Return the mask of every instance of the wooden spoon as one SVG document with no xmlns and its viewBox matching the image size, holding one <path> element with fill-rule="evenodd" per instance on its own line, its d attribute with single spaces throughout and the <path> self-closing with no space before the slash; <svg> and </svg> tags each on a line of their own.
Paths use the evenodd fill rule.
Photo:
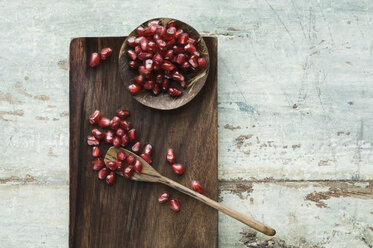
<svg viewBox="0 0 373 248">
<path fill-rule="evenodd" d="M 135 173 L 132 178 L 132 180 L 138 181 L 160 183 L 164 184 L 179 191 L 196 199 L 228 215 L 249 226 L 258 231 L 270 236 L 276 235 L 276 231 L 272 228 L 262 223 L 239 212 L 223 205 L 209 198 L 186 187 L 170 179 L 163 176 L 159 173 L 150 165 L 143 159 L 139 156 L 123 148 L 119 148 L 111 147 L 107 152 L 104 159 L 105 163 L 114 159 L 116 159 L 117 153 L 120 151 L 124 151 L 126 155 L 133 155 L 136 159 L 140 160 L 143 166 L 142 173 L 140 174 Z M 117 171 L 117 174 L 123 176 L 122 171 Z"/>
</svg>

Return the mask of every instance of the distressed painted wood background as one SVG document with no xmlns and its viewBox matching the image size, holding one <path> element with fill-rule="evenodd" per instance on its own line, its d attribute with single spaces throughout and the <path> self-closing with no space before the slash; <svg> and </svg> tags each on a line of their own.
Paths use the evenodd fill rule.
<svg viewBox="0 0 373 248">
<path fill-rule="evenodd" d="M 171 1 L 56 1 L 24 1 L 2 0 L 0 4 L 0 121 L 1 128 L 0 195 L 0 247 L 68 247 L 68 50 L 71 37 L 86 36 L 122 36 L 127 34 L 139 23 L 157 16 L 170 16 L 187 22 L 204 34 L 216 35 L 219 40 L 219 100 L 219 163 L 220 201 L 275 227 L 278 233 L 273 239 L 254 232 L 224 215 L 219 215 L 219 246 L 225 247 L 373 247 L 373 27 L 373 1 L 301 0 Z"/>
</svg>

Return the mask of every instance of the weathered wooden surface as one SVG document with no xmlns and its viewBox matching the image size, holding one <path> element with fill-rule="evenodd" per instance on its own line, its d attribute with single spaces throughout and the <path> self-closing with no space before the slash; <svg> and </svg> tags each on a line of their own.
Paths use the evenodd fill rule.
<svg viewBox="0 0 373 248">
<path fill-rule="evenodd" d="M 278 232 L 274 241 L 252 235 L 243 229 L 244 225 L 219 215 L 219 247 L 243 247 L 275 244 L 279 247 L 373 247 L 373 227 L 372 188 L 367 181 L 373 179 L 373 97 L 373 43 L 372 14 L 373 2 L 368 0 L 352 1 L 321 0 L 317 1 L 280 0 L 236 1 L 173 1 L 163 6 L 164 1 L 88 1 L 76 3 L 72 1 L 9 1 L 0 1 L 0 82 L 0 111 L 2 159 L 0 163 L 0 240 L 3 247 L 68 247 L 68 48 L 71 36 L 124 36 L 138 24 L 157 15 L 168 17 L 171 9 L 175 18 L 186 21 L 202 33 L 218 35 L 219 41 L 219 86 L 218 90 L 219 132 L 219 171 L 221 200 L 226 204 L 274 226 Z"/>
</svg>

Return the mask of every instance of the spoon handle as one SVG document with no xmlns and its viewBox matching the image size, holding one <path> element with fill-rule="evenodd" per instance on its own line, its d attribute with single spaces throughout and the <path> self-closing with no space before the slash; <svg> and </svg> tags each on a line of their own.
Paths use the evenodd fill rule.
<svg viewBox="0 0 373 248">
<path fill-rule="evenodd" d="M 207 197 L 188 188 L 172 180 L 162 176 L 160 182 L 179 191 L 196 199 L 226 214 L 247 225 L 258 231 L 270 236 L 276 235 L 276 231 L 272 228 L 258 221 L 239 212 L 215 201 Z"/>
</svg>

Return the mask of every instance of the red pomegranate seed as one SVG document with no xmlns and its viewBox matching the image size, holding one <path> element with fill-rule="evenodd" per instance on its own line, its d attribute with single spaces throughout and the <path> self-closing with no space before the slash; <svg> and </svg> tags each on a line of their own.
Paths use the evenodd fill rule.
<svg viewBox="0 0 373 248">
<path fill-rule="evenodd" d="M 141 36 L 135 38 L 135 42 L 138 46 L 139 44 L 141 49 L 141 45 L 140 44 L 143 39 L 145 39 L 145 37 Z"/>
<path fill-rule="evenodd" d="M 193 52 L 193 56 L 194 54 L 197 58 L 197 60 L 200 56 L 200 53 L 198 51 L 194 51 L 196 52 Z"/>
<path fill-rule="evenodd" d="M 184 172 L 184 167 L 180 164 L 173 164 L 172 167 L 174 173 L 178 175 L 182 175 Z"/>
<path fill-rule="evenodd" d="M 176 73 L 172 74 L 172 78 L 175 80 L 181 82 L 179 81 L 184 81 L 184 76 L 178 72 L 174 72 Z"/>
<path fill-rule="evenodd" d="M 139 26 L 136 30 L 137 36 L 143 36 L 144 32 L 144 28 L 141 26 Z"/>
<path fill-rule="evenodd" d="M 136 46 L 135 37 L 129 37 L 127 40 L 128 45 L 131 47 L 135 47 Z"/>
<path fill-rule="evenodd" d="M 134 171 L 139 174 L 141 173 L 142 169 L 142 163 L 138 160 L 136 160 L 134 166 Z"/>
<path fill-rule="evenodd" d="M 156 53 L 153 58 L 153 62 L 156 64 L 161 64 L 163 62 L 163 58 L 160 53 Z"/>
<path fill-rule="evenodd" d="M 155 42 L 160 39 L 161 39 L 161 36 L 157 33 L 153 35 L 153 39 Z"/>
<path fill-rule="evenodd" d="M 137 45 L 134 50 L 137 55 L 142 51 L 141 46 L 139 45 Z"/>
<path fill-rule="evenodd" d="M 196 49 L 194 45 L 187 43 L 189 44 L 185 45 L 184 50 L 192 54 L 192 53 L 196 52 Z"/>
<path fill-rule="evenodd" d="M 180 90 L 175 87 L 171 87 L 168 89 L 168 93 L 171 97 L 172 96 L 176 97 L 181 95 L 182 93 Z"/>
<path fill-rule="evenodd" d="M 132 126 L 131 122 L 130 122 L 126 120 L 122 120 L 121 122 L 120 120 L 120 127 L 124 129 L 124 130 L 128 132 L 131 128 L 132 130 Z"/>
<path fill-rule="evenodd" d="M 175 37 L 176 29 L 175 27 L 171 27 L 167 28 L 166 32 L 163 37 L 166 41 L 168 41 L 174 38 Z"/>
<path fill-rule="evenodd" d="M 176 161 L 176 157 L 174 153 L 174 150 L 172 148 L 168 148 L 167 151 L 166 155 L 166 159 L 170 164 L 174 164 Z"/>
<path fill-rule="evenodd" d="M 186 58 L 185 54 L 181 53 L 179 53 L 175 58 L 175 62 L 181 65 L 182 64 L 185 62 Z"/>
<path fill-rule="evenodd" d="M 148 41 L 145 37 L 144 39 L 141 39 L 140 44 L 142 51 L 147 51 L 148 47 Z"/>
<path fill-rule="evenodd" d="M 171 199 L 170 202 L 170 207 L 173 211 L 178 212 L 180 209 L 180 205 L 178 200 L 176 199 Z"/>
<path fill-rule="evenodd" d="M 101 151 L 99 147 L 95 146 L 92 148 L 92 156 L 95 157 L 100 157 L 101 155 Z"/>
<path fill-rule="evenodd" d="M 182 69 L 186 70 L 190 68 L 190 64 L 187 62 L 185 62 L 181 65 Z"/>
<path fill-rule="evenodd" d="M 119 127 L 120 122 L 120 118 L 118 116 L 114 116 L 111 121 L 110 124 L 110 125 L 113 130 L 117 130 Z"/>
<path fill-rule="evenodd" d="M 136 130 L 134 129 L 132 129 L 128 131 L 128 133 L 129 141 L 133 143 L 137 141 L 137 137 Z"/>
<path fill-rule="evenodd" d="M 150 41 L 149 40 L 148 45 L 147 51 L 151 52 L 155 52 L 157 48 L 156 43 L 152 41 Z"/>
<path fill-rule="evenodd" d="M 136 142 L 132 147 L 133 148 L 131 148 L 134 153 L 138 154 L 140 152 L 140 148 L 141 146 L 140 142 Z"/>
<path fill-rule="evenodd" d="M 105 179 L 109 173 L 109 170 L 106 168 L 102 168 L 98 173 L 98 178 L 101 180 Z"/>
<path fill-rule="evenodd" d="M 87 141 L 88 145 L 93 146 L 98 146 L 100 144 L 99 140 L 98 140 L 93 136 L 88 136 Z"/>
<path fill-rule="evenodd" d="M 199 68 L 202 69 L 206 67 L 206 60 L 203 58 L 199 58 L 198 61 Z"/>
<path fill-rule="evenodd" d="M 106 167 L 112 171 L 116 171 L 118 167 L 118 165 L 113 159 L 112 161 L 108 161 L 106 164 Z"/>
<path fill-rule="evenodd" d="M 173 60 L 174 56 L 174 54 L 173 50 L 168 50 L 166 53 L 164 58 L 167 60 Z"/>
<path fill-rule="evenodd" d="M 117 162 L 118 168 L 117 166 L 117 171 L 122 171 L 124 167 L 124 161 L 115 160 L 116 164 Z"/>
<path fill-rule="evenodd" d="M 190 57 L 188 61 L 190 65 L 194 68 L 198 68 L 198 65 L 197 56 L 194 55 Z"/>
<path fill-rule="evenodd" d="M 142 84 L 144 80 L 144 76 L 140 74 L 141 75 L 136 76 L 133 81 L 134 81 L 135 84 Z"/>
<path fill-rule="evenodd" d="M 112 142 L 114 147 L 120 147 L 121 145 L 121 137 L 116 136 L 114 137 Z"/>
<path fill-rule="evenodd" d="M 136 60 L 137 56 L 136 52 L 135 51 L 130 49 L 127 53 L 129 58 L 133 60 Z"/>
<path fill-rule="evenodd" d="M 95 112 L 89 116 L 89 120 L 90 124 L 97 124 L 99 121 L 101 117 L 101 114 L 99 110 L 95 110 Z"/>
<path fill-rule="evenodd" d="M 144 29 L 144 35 L 147 36 L 151 36 L 155 34 L 157 27 L 156 25 L 152 25 Z"/>
<path fill-rule="evenodd" d="M 126 158 L 127 157 L 124 151 L 119 151 L 117 154 L 117 160 L 122 161 L 124 161 Z"/>
<path fill-rule="evenodd" d="M 147 90 L 152 90 L 154 86 L 154 81 L 153 80 L 149 80 L 145 82 L 143 88 Z"/>
<path fill-rule="evenodd" d="M 164 70 L 171 71 L 175 69 L 175 66 L 169 61 L 165 60 L 162 64 L 162 67 Z"/>
<path fill-rule="evenodd" d="M 128 86 L 128 89 L 131 95 L 137 95 L 140 91 L 141 90 L 141 86 L 137 84 L 132 84 Z"/>
<path fill-rule="evenodd" d="M 90 58 L 89 65 L 91 67 L 95 67 L 99 65 L 100 61 L 100 57 L 98 53 L 92 53 Z"/>
<path fill-rule="evenodd" d="M 156 43 L 160 50 L 164 50 L 166 47 L 166 42 L 160 39 L 155 41 L 157 42 Z"/>
<path fill-rule="evenodd" d="M 175 34 L 175 38 L 178 39 L 179 38 L 182 33 L 183 35 L 183 30 L 182 29 L 178 29 Z"/>
<path fill-rule="evenodd" d="M 121 146 L 124 147 L 129 143 L 129 139 L 127 135 L 128 134 L 124 134 L 121 138 Z"/>
<path fill-rule="evenodd" d="M 129 115 L 130 117 L 130 111 L 128 110 L 118 110 L 116 114 L 120 119 L 124 119 L 128 117 Z"/>
<path fill-rule="evenodd" d="M 151 156 L 150 156 L 146 154 L 143 153 L 139 156 L 142 158 L 148 163 L 151 164 L 152 163 L 152 159 Z"/>
<path fill-rule="evenodd" d="M 167 192 L 164 192 L 159 196 L 158 201 L 158 202 L 162 204 L 167 202 L 169 200 L 170 196 L 171 195 Z"/>
<path fill-rule="evenodd" d="M 153 60 L 151 59 L 147 59 L 146 61 L 145 59 L 144 65 L 146 70 L 152 71 L 153 67 Z"/>
<path fill-rule="evenodd" d="M 113 185 L 115 181 L 115 174 L 114 172 L 110 172 L 110 173 L 106 178 L 106 183 L 109 185 Z"/>
<path fill-rule="evenodd" d="M 98 123 L 99 126 L 103 128 L 108 127 L 110 124 L 110 119 L 109 119 L 105 117 L 103 117 Z"/>
<path fill-rule="evenodd" d="M 182 46 L 175 46 L 177 45 L 173 46 L 172 48 L 176 54 L 182 53 L 186 52 L 184 50 L 184 47 Z"/>
<path fill-rule="evenodd" d="M 140 74 L 146 77 L 147 76 L 150 74 L 150 71 L 148 70 L 143 66 L 139 66 L 139 69 L 138 70 Z"/>
<path fill-rule="evenodd" d="M 166 28 L 162 26 L 158 26 L 156 32 L 157 35 L 161 37 L 165 34 L 166 30 Z M 154 40 L 156 40 L 155 38 Z"/>
<path fill-rule="evenodd" d="M 153 152 L 153 148 L 151 144 L 147 143 L 149 144 L 146 144 L 144 145 L 142 153 L 146 154 L 147 155 L 151 156 L 152 152 Z"/>
<path fill-rule="evenodd" d="M 185 88 L 186 86 L 186 82 L 184 81 L 180 81 L 179 83 L 182 88 Z"/>
<path fill-rule="evenodd" d="M 134 156 L 132 155 L 128 155 L 126 158 L 126 162 L 130 165 L 134 164 L 135 160 L 136 160 Z"/>
<path fill-rule="evenodd" d="M 191 38 L 190 37 L 187 41 L 187 43 L 194 45 L 195 45 L 196 41 L 195 39 Z"/>
<path fill-rule="evenodd" d="M 138 54 L 138 58 L 141 60 L 151 59 L 153 56 L 153 54 L 149 52 L 141 52 Z"/>
<path fill-rule="evenodd" d="M 128 179 L 131 179 L 133 175 L 134 171 L 134 167 L 131 165 L 127 166 L 125 169 L 124 167 L 123 173 L 124 177 Z"/>
<path fill-rule="evenodd" d="M 152 90 L 154 95 L 158 95 L 160 92 L 160 88 L 158 84 L 156 84 L 154 85 Z"/>
<path fill-rule="evenodd" d="M 163 73 L 160 73 L 156 74 L 155 78 L 155 82 L 158 84 L 161 84 L 163 82 L 164 78 L 164 77 Z"/>
<path fill-rule="evenodd" d="M 168 92 L 169 84 L 169 80 L 168 79 L 164 79 L 162 83 L 162 89 L 164 92 Z"/>
<path fill-rule="evenodd" d="M 169 21 L 166 27 L 168 28 L 171 27 L 176 27 L 176 21 L 174 20 L 170 20 L 172 21 Z"/>
<path fill-rule="evenodd" d="M 176 44 L 176 43 L 175 39 L 171 39 L 171 40 L 166 42 L 166 47 L 170 49 Z"/>
<path fill-rule="evenodd" d="M 129 67 L 133 69 L 136 69 L 142 64 L 138 61 L 132 61 L 132 59 L 129 63 Z"/>
<path fill-rule="evenodd" d="M 92 169 L 96 171 L 101 170 L 104 166 L 105 165 L 103 159 L 101 158 L 97 158 L 93 160 L 91 164 L 92 165 Z"/>
<path fill-rule="evenodd" d="M 191 183 L 192 187 L 193 190 L 199 193 L 202 193 L 203 191 L 203 190 L 201 186 L 199 181 L 195 180 L 194 179 Z"/>
<path fill-rule="evenodd" d="M 159 24 L 160 26 L 160 20 L 152 20 L 150 21 L 149 21 L 147 25 L 148 27 L 154 25 L 158 26 Z"/>
<path fill-rule="evenodd" d="M 179 44 L 184 45 L 186 44 L 189 37 L 187 33 L 183 33 L 179 36 L 178 40 Z"/>
<path fill-rule="evenodd" d="M 121 137 L 125 134 L 125 132 L 122 128 L 118 128 L 116 131 L 116 136 Z"/>
<path fill-rule="evenodd" d="M 103 48 L 101 51 L 100 55 L 101 59 L 101 60 L 105 60 L 111 55 L 112 51 L 112 49 L 110 48 Z"/>
<path fill-rule="evenodd" d="M 104 139 L 105 135 L 104 133 L 103 133 L 99 130 L 95 128 L 95 129 L 92 130 L 92 133 L 95 138 L 99 140 L 100 140 Z"/>
<path fill-rule="evenodd" d="M 105 137 L 105 142 L 109 144 L 112 144 L 113 142 L 113 137 L 114 139 L 113 135 L 114 136 L 113 132 L 109 130 L 109 131 L 106 132 Z"/>
</svg>

